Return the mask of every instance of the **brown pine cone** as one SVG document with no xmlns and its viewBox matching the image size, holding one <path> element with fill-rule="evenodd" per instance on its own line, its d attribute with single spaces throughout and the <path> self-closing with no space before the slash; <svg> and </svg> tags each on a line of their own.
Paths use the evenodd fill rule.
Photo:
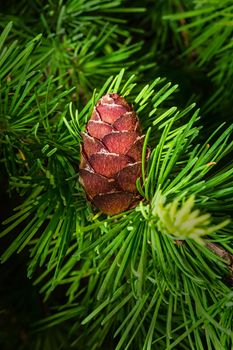
<svg viewBox="0 0 233 350">
<path fill-rule="evenodd" d="M 142 136 L 138 118 L 136 114 L 124 98 L 115 93 L 111 93 L 102 97 L 98 102 L 86 127 L 86 133 L 82 133 L 83 142 L 81 152 L 80 175 L 80 181 L 86 192 L 89 200 L 104 213 L 111 215 L 119 213 L 128 209 L 136 204 L 140 197 L 136 188 L 136 179 L 141 176 L 141 165 L 142 151 L 144 136 Z"/>
</svg>

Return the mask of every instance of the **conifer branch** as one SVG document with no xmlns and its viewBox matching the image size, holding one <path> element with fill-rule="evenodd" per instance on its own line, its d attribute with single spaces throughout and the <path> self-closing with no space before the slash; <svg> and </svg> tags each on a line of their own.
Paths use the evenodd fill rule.
<svg viewBox="0 0 233 350">
<path fill-rule="evenodd" d="M 19 202 L 4 221 L 1 235 L 1 254 L 0 293 L 3 343 L 11 339 L 10 346 L 55 350 L 59 348 L 90 349 L 140 350 L 165 349 L 225 350 L 230 348 L 232 340 L 232 281 L 233 269 L 232 246 L 233 172 L 232 153 L 233 149 L 231 116 L 232 92 L 232 5 L 230 0 L 216 1 L 195 0 L 157 1 L 146 0 L 142 3 L 125 0 L 49 1 L 49 3 L 12 0 L 1 5 L 0 24 L 3 29 L 0 40 L 0 165 L 4 170 L 0 177 L 6 191 L 16 197 Z M 79 173 L 81 136 L 98 100 L 108 93 L 116 93 L 125 98 L 137 114 L 145 135 L 142 153 L 141 179 L 137 178 L 136 187 L 141 196 L 138 205 L 114 216 L 108 216 L 97 210 L 87 201 L 83 190 L 78 181 Z M 20 345 L 16 335 L 18 327 L 23 341 Z M 196 108 L 193 99 L 200 105 L 203 117 Z M 21 321 L 13 324 L 10 315 Z M 151 78 L 162 75 L 170 78 Z M 25 279 L 25 268 L 30 280 Z"/>
</svg>

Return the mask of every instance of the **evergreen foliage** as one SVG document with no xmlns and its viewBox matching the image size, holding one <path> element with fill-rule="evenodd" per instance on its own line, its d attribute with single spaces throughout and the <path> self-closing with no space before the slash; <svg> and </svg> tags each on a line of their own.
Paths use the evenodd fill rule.
<svg viewBox="0 0 233 350">
<path fill-rule="evenodd" d="M 132 1 L 124 0 L 84 0 L 17 2 L 12 0 L 1 6 L 0 23 L 2 30 L 0 37 L 0 146 L 2 197 L 10 205 L 7 211 L 3 201 L 1 238 L 0 313 L 0 346 L 5 350 L 16 348 L 24 350 L 83 349 L 148 350 L 158 349 L 227 350 L 232 348 L 233 300 L 233 256 L 232 233 L 233 185 L 232 92 L 232 1 L 200 0 Z M 137 188 L 143 198 L 137 207 L 114 216 L 103 215 L 90 205 L 78 180 L 79 174 L 81 131 L 83 131 L 97 101 L 107 92 L 117 92 L 133 104 L 145 134 L 142 158 L 142 184 L 138 179 Z M 148 163 L 145 158 L 148 145 L 151 151 Z"/>
<path fill-rule="evenodd" d="M 219 112 L 225 104 L 232 109 L 232 71 L 232 44 L 231 40 L 233 31 L 232 14 L 232 0 L 217 1 L 213 0 L 208 1 L 198 0 L 193 1 L 195 5 L 192 10 L 178 14 L 170 14 L 164 17 L 173 21 L 184 21 L 182 26 L 178 30 L 186 34 L 189 38 L 190 42 L 186 50 L 182 54 L 186 56 L 192 55 L 194 64 L 205 69 L 206 73 L 213 82 L 214 92 L 211 97 L 206 103 L 207 110 L 215 109 Z"/>
</svg>

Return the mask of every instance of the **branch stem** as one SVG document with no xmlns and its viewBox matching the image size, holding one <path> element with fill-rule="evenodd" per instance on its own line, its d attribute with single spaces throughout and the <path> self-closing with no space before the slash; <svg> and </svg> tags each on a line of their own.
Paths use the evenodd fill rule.
<svg viewBox="0 0 233 350">
<path fill-rule="evenodd" d="M 228 252 L 222 247 L 218 244 L 217 243 L 207 242 L 205 246 L 215 254 L 224 260 L 228 267 L 230 275 L 229 278 L 232 284 L 233 284 L 233 254 L 232 254 Z M 175 240 L 176 244 L 180 246 L 184 244 L 186 242 L 182 240 Z"/>
</svg>

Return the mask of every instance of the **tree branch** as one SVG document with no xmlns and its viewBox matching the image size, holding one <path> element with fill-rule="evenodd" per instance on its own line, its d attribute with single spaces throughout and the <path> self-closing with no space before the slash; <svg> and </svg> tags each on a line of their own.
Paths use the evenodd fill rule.
<svg viewBox="0 0 233 350">
<path fill-rule="evenodd" d="M 230 275 L 228 279 L 227 280 L 229 283 L 233 285 L 233 256 L 232 254 L 228 252 L 218 244 L 217 243 L 207 242 L 206 245 L 206 247 L 219 257 L 223 259 L 228 266 L 229 271 Z M 176 244 L 180 246 L 184 244 L 186 242 L 182 240 L 175 240 Z"/>
</svg>

